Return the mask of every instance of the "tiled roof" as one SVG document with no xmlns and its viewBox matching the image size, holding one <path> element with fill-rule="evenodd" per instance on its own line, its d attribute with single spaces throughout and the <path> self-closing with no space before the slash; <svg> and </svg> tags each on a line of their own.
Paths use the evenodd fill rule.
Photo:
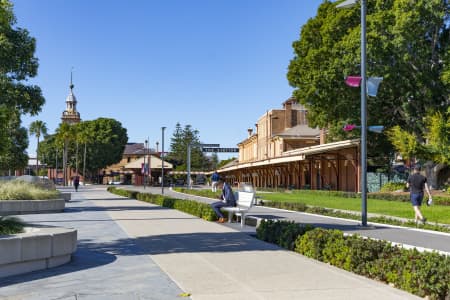
<svg viewBox="0 0 450 300">
<path fill-rule="evenodd" d="M 132 155 L 143 154 L 144 152 L 144 144 L 142 143 L 127 143 L 124 150 L 124 155 Z"/>
<path fill-rule="evenodd" d="M 274 134 L 274 136 L 287 137 L 296 137 L 300 138 L 309 137 L 309 138 L 314 137 L 318 137 L 320 133 L 320 129 L 316 128 L 312 128 L 307 125 L 297 125 L 282 132 L 277 134 Z"/>
</svg>

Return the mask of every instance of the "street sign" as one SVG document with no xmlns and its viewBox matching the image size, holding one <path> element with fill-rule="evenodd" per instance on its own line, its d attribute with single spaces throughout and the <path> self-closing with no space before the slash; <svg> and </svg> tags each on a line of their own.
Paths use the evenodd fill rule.
<svg viewBox="0 0 450 300">
<path fill-rule="evenodd" d="M 239 148 L 213 148 L 207 147 L 209 148 L 202 148 L 202 152 L 212 152 L 216 153 L 219 152 L 239 152 Z"/>
<path fill-rule="evenodd" d="M 212 147 L 216 148 L 220 147 L 220 144 L 202 144 L 199 146 L 204 147 Z"/>
</svg>

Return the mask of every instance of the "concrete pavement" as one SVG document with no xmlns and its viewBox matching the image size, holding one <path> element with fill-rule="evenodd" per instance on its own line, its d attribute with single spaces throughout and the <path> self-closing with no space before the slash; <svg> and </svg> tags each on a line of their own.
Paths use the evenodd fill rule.
<svg viewBox="0 0 450 300">
<path fill-rule="evenodd" d="M 203 220 L 181 212 L 109 194 L 104 188 L 91 187 L 74 194 L 64 213 L 56 214 L 25 215 L 21 217 L 28 222 L 78 228 L 78 250 L 70 264 L 53 269 L 3 279 L 0 283 L 0 299 L 180 299 L 181 292 L 189 293 L 192 299 L 397 299 L 417 299 L 417 297 L 384 284 L 347 272 L 258 240 L 233 228 L 216 223 Z"/>
<path fill-rule="evenodd" d="M 407 247 L 414 247 L 431 251 L 435 250 L 443 254 L 450 255 L 450 234 L 441 232 L 419 229 L 421 228 L 410 228 L 383 224 L 369 223 L 369 227 L 360 227 L 360 221 L 337 218 L 306 213 L 291 211 L 260 206 L 254 206 L 248 215 L 264 219 L 269 219 L 290 220 L 299 223 L 309 224 L 320 227 L 338 229 L 349 234 L 357 234 L 372 238 L 385 240 L 404 245 Z M 211 203 L 217 200 L 213 199 L 179 193 L 165 187 L 165 195 L 186 199 L 191 199 L 207 203 Z M 131 189 L 143 192 L 161 193 L 161 188 L 148 188 L 144 190 L 142 187 L 132 187 L 130 186 L 125 189 Z M 255 232 L 255 227 L 247 226 L 244 231 L 251 232 Z M 233 228 L 240 230 L 238 224 L 232 224 Z"/>
</svg>

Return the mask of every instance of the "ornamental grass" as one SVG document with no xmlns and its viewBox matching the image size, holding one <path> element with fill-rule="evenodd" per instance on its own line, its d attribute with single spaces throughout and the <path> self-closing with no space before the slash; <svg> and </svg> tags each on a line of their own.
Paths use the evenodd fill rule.
<svg viewBox="0 0 450 300">
<path fill-rule="evenodd" d="M 30 183 L 19 180 L 13 180 L 11 181 L 0 181 L 0 200 L 39 200 L 54 199 L 59 198 L 60 194 L 57 190 L 49 190 Z"/>
</svg>

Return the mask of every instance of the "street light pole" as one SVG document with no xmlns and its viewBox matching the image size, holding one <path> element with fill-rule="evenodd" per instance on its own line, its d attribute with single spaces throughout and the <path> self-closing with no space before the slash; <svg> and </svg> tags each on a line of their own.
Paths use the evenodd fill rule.
<svg viewBox="0 0 450 300">
<path fill-rule="evenodd" d="M 162 147 L 161 158 L 162 162 L 161 163 L 161 192 L 164 196 L 164 130 L 167 128 L 165 127 L 161 127 L 162 132 L 162 136 L 161 147 Z"/>
<path fill-rule="evenodd" d="M 187 148 L 187 188 L 189 189 L 193 188 L 191 186 L 191 142 L 189 142 Z"/>
<path fill-rule="evenodd" d="M 362 197 L 361 201 L 362 213 L 362 226 L 367 226 L 367 104 L 366 73 L 366 4 L 366 0 L 361 0 L 361 75 L 362 79 L 361 86 L 361 193 Z"/>
<path fill-rule="evenodd" d="M 362 226 L 367 226 L 367 93 L 366 84 L 367 80 L 366 75 L 366 66 L 367 62 L 366 51 L 366 22 L 367 0 L 360 0 L 361 16 L 361 81 L 361 149 L 360 153 L 361 155 L 360 159 L 361 171 L 360 179 L 361 199 L 361 216 Z M 348 8 L 357 4 L 358 0 L 346 0 L 336 6 L 338 8 Z"/>
<path fill-rule="evenodd" d="M 145 140 L 144 149 L 144 163 L 143 172 L 144 170 L 143 179 L 143 187 L 145 190 L 146 186 L 146 175 L 147 171 L 146 158 L 146 152 L 148 141 L 149 140 Z"/>
</svg>

